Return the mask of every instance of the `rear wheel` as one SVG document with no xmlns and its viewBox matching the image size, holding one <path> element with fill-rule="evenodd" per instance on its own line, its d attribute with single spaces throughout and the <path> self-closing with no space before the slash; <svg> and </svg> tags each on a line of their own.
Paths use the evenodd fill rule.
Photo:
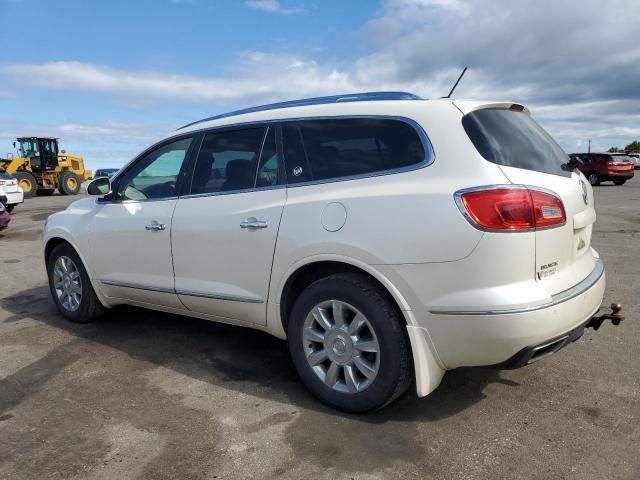
<svg viewBox="0 0 640 480">
<path fill-rule="evenodd" d="M 69 244 L 63 243 L 53 249 L 47 263 L 47 270 L 50 289 L 53 299 L 59 312 L 68 320 L 78 323 L 87 323 L 93 321 L 103 314 L 104 308 L 95 294 L 87 273 L 77 253 Z"/>
<path fill-rule="evenodd" d="M 73 172 L 63 172 L 60 176 L 60 180 L 59 189 L 60 193 L 64 195 L 76 195 L 80 190 L 81 181 L 79 176 Z"/>
<path fill-rule="evenodd" d="M 626 181 L 626 179 L 615 179 L 617 180 L 613 180 L 613 182 L 614 184 L 620 186 L 618 185 L 623 185 Z"/>
<path fill-rule="evenodd" d="M 408 343 L 401 315 L 376 284 L 364 275 L 355 273 L 335 274 L 319 280 L 306 288 L 300 295 L 292 308 L 288 326 L 289 349 L 294 364 L 306 387 L 323 402 L 335 408 L 354 413 L 359 413 L 381 408 L 395 399 L 405 391 L 412 377 Z"/>
<path fill-rule="evenodd" d="M 18 181 L 18 185 L 22 188 L 23 192 L 25 198 L 30 198 L 34 196 L 37 190 L 37 181 L 34 175 L 28 172 L 24 171 L 17 171 L 14 175 Z"/>
<path fill-rule="evenodd" d="M 589 182 L 592 186 L 596 186 L 600 184 L 600 179 L 599 175 L 595 172 L 590 172 L 587 177 L 589 181 Z"/>
</svg>

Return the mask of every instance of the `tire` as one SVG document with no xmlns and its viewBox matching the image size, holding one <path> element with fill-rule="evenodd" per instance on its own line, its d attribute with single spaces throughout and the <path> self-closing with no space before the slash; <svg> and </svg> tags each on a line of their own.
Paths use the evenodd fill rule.
<svg viewBox="0 0 640 480">
<path fill-rule="evenodd" d="M 626 179 L 615 179 L 617 180 L 613 180 L 613 182 L 614 184 L 619 186 L 624 184 L 625 182 L 626 184 Z"/>
<path fill-rule="evenodd" d="M 89 323 L 100 317 L 104 312 L 104 308 L 97 297 L 91 283 L 85 268 L 76 251 L 66 242 L 55 247 L 51 253 L 47 263 L 47 269 L 50 291 L 57 309 L 67 320 L 77 323 Z M 55 279 L 61 277 L 55 272 L 58 267 L 62 273 L 68 274 L 69 286 L 74 285 L 80 294 L 79 301 L 77 296 L 60 294 Z M 62 287 L 71 292 L 71 289 L 65 286 L 63 278 Z M 77 276 L 73 276 L 73 272 L 77 272 Z M 61 259 L 61 264 L 57 262 Z M 66 271 L 63 266 L 67 266 Z M 79 278 L 79 283 L 75 280 Z"/>
<path fill-rule="evenodd" d="M 14 209 L 16 205 L 17 204 L 12 204 L 10 205 L 6 205 L 5 208 L 7 212 L 11 213 Z"/>
<path fill-rule="evenodd" d="M 600 184 L 601 181 L 599 176 L 597 172 L 588 172 L 590 173 L 586 176 L 589 182 L 592 186 L 596 186 Z"/>
<path fill-rule="evenodd" d="M 67 172 L 63 172 L 60 176 L 59 186 L 58 189 L 61 194 L 66 195 L 76 195 L 80 190 L 81 185 L 81 181 L 79 176 L 73 172 Z"/>
<path fill-rule="evenodd" d="M 24 198 L 32 198 L 35 194 L 37 190 L 38 186 L 35 176 L 28 172 L 24 171 L 17 171 L 14 175 L 17 180 L 19 185 L 23 189 Z"/>
<path fill-rule="evenodd" d="M 50 196 L 54 194 L 55 189 L 38 189 L 37 191 L 37 195 L 40 196 Z"/>
<path fill-rule="evenodd" d="M 352 413 L 361 413 L 382 408 L 400 396 L 406 390 L 412 379 L 412 365 L 410 361 L 410 349 L 404 322 L 398 309 L 387 297 L 380 287 L 365 275 L 356 273 L 341 273 L 322 278 L 308 286 L 296 300 L 290 314 L 287 328 L 290 354 L 296 369 L 305 386 L 323 403 L 340 410 Z M 333 316 L 335 302 L 344 313 L 344 326 L 340 329 L 322 329 L 316 319 L 319 305 L 335 328 L 337 315 Z M 362 326 L 362 316 L 367 324 L 354 334 L 351 330 L 358 317 Z M 316 336 L 317 331 L 324 334 L 323 340 Z M 358 343 L 368 350 L 360 350 L 356 347 Z M 370 378 L 363 374 L 364 370 L 370 373 Z M 317 365 L 312 367 L 308 357 Z M 325 360 L 317 364 L 324 354 Z M 338 374 L 332 375 L 331 370 Z"/>
</svg>

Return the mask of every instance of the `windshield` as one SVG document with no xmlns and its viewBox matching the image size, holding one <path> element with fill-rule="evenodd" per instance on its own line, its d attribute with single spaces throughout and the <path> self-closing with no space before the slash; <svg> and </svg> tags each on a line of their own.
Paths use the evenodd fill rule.
<svg viewBox="0 0 640 480">
<path fill-rule="evenodd" d="M 562 166 L 569 160 L 567 155 L 546 131 L 532 119 L 528 114 L 518 111 L 499 109 L 485 109 L 472 112 L 463 117 L 462 123 L 468 136 L 477 150 L 486 160 L 499 165 L 519 168 L 568 177 L 571 175 L 570 169 Z"/>
<path fill-rule="evenodd" d="M 30 139 L 20 139 L 19 142 L 19 150 L 22 157 L 34 157 L 40 155 L 37 141 Z"/>
<path fill-rule="evenodd" d="M 631 161 L 631 158 L 629 156 L 619 155 L 614 155 L 616 156 L 611 156 L 610 159 L 611 162 L 627 162 Z"/>
</svg>

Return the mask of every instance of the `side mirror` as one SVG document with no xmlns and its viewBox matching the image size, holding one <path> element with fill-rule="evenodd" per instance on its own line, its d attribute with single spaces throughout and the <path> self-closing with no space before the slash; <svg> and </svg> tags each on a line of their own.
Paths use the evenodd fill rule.
<svg viewBox="0 0 640 480">
<path fill-rule="evenodd" d="M 13 145 L 14 150 L 16 147 L 16 143 L 14 140 Z"/>
<path fill-rule="evenodd" d="M 109 179 L 105 177 L 101 177 L 95 179 L 91 181 L 87 187 L 87 194 L 97 196 L 102 196 L 107 195 L 111 193 L 111 184 Z"/>
</svg>

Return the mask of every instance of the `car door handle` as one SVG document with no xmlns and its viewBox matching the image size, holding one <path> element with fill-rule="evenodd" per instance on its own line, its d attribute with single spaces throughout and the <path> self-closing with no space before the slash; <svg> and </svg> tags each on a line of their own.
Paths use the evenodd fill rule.
<svg viewBox="0 0 640 480">
<path fill-rule="evenodd" d="M 146 231 L 161 231 L 166 229 L 166 224 L 158 223 L 155 223 L 155 222 L 145 226 Z"/>
<path fill-rule="evenodd" d="M 268 226 L 268 222 L 255 219 L 256 218 L 251 218 L 247 220 L 240 222 L 240 227 L 244 229 L 258 229 L 267 228 Z"/>
</svg>

